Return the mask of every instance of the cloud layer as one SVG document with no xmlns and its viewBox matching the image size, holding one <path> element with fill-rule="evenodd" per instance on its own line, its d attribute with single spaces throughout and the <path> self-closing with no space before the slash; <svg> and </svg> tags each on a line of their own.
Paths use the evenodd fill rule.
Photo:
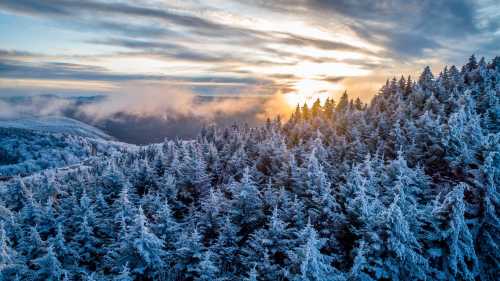
<svg viewBox="0 0 500 281">
<path fill-rule="evenodd" d="M 253 126 L 267 118 L 283 111 L 283 107 L 274 108 L 278 95 L 266 98 L 245 95 L 234 97 L 201 97 L 182 87 L 174 87 L 163 85 L 155 85 L 134 82 L 119 94 L 111 94 L 103 96 L 93 96 L 85 97 L 42 95 L 6 97 L 0 97 L 0 120 L 12 120 L 36 117 L 57 116 L 70 117 L 93 125 L 104 130 L 109 134 L 122 141 L 140 144 L 144 144 L 162 141 L 166 138 L 191 138 L 196 136 L 202 127 L 211 124 L 217 124 L 224 127 L 239 123 L 247 123 Z M 262 107 L 264 103 L 270 105 Z M 263 109 L 274 110 L 269 112 Z"/>
<path fill-rule="evenodd" d="M 9 91 L 30 92 L 36 87 L 57 91 L 94 92 L 123 92 L 126 85 L 146 84 L 161 85 L 155 92 L 165 91 L 165 85 L 174 89 L 186 89 L 173 97 L 181 102 L 191 98 L 186 92 L 198 95 L 269 95 L 292 92 L 313 95 L 317 92 L 328 91 L 334 95 L 348 88 L 352 94 L 368 100 L 373 93 L 370 89 L 392 74 L 414 74 L 427 64 L 438 66 L 454 63 L 473 53 L 490 57 L 496 54 L 500 41 L 500 4 L 493 0 L 408 0 L 386 0 L 378 1 L 358 0 L 306 1 L 302 0 L 252 1 L 229 0 L 199 1 L 115 1 L 93 0 L 86 1 L 64 0 L 41 1 L 31 0 L 5 0 L 0 2 L 0 21 L 7 23 L 0 26 L 0 93 Z M 138 88 L 125 89 L 125 95 L 147 95 Z M 304 93 L 303 84 L 312 85 L 313 91 Z M 159 102 L 163 102 L 162 97 L 155 97 Z"/>
<path fill-rule="evenodd" d="M 92 118 L 96 121 L 112 118 L 124 114 L 139 117 L 158 117 L 165 120 L 173 119 L 177 119 L 181 117 L 193 117 L 209 121 L 214 119 L 217 114 L 233 115 L 255 110 L 258 104 L 263 102 L 263 98 L 234 97 L 228 98 L 219 97 L 208 99 L 201 99 L 194 93 L 183 87 L 174 87 L 167 85 L 145 84 L 141 83 L 127 86 L 120 94 L 113 94 L 98 102 L 81 105 L 77 111 Z"/>
</svg>

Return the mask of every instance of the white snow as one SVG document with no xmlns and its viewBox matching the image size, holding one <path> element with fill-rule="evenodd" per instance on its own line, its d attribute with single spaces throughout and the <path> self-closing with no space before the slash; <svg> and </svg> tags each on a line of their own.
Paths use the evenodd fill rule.
<svg viewBox="0 0 500 281">
<path fill-rule="evenodd" d="M 57 116 L 53 116 L 51 117 L 26 117 L 9 120 L 0 120 L 0 127 L 9 128 L 16 128 L 50 132 L 71 134 L 90 138 L 106 140 L 111 140 L 115 139 L 99 129 L 74 119 Z"/>
</svg>

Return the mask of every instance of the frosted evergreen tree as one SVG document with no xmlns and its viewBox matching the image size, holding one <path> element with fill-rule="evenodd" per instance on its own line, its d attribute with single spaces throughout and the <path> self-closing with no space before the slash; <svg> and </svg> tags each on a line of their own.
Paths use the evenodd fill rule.
<svg viewBox="0 0 500 281">
<path fill-rule="evenodd" d="M 371 281 L 376 280 L 366 272 L 368 267 L 368 262 L 366 256 L 365 258 L 366 253 L 365 244 L 363 240 L 355 250 L 356 250 L 356 255 L 353 261 L 353 264 L 348 275 L 348 276 L 347 280 L 358 281 Z"/>
<path fill-rule="evenodd" d="M 23 204 L 28 196 L 31 196 L 31 190 L 29 190 L 24 181 L 21 177 L 16 177 L 14 181 L 7 186 L 7 192 L 4 200 L 7 206 L 9 206 L 15 211 L 19 211 L 23 206 Z"/>
<path fill-rule="evenodd" d="M 73 251 L 76 253 L 80 263 L 86 265 L 95 263 L 96 259 L 101 252 L 99 249 L 99 241 L 95 234 L 95 228 L 90 223 L 88 219 L 87 215 L 83 215 L 83 220 L 73 238 L 72 245 Z"/>
<path fill-rule="evenodd" d="M 41 208 L 38 202 L 34 198 L 32 193 L 31 192 L 26 195 L 27 199 L 23 202 L 25 202 L 23 207 L 20 211 L 20 218 L 24 226 L 33 226 L 41 224 L 43 220 L 43 216 L 42 215 L 43 213 Z"/>
<path fill-rule="evenodd" d="M 417 280 L 422 280 L 426 279 L 427 261 L 421 252 L 421 246 L 405 218 L 402 211 L 399 206 L 399 196 L 396 197 L 388 209 L 385 215 L 388 219 L 387 226 L 387 241 L 385 245 L 389 254 L 384 255 L 384 264 L 387 268 L 390 280 L 405 280 L 409 278 Z"/>
<path fill-rule="evenodd" d="M 465 69 L 469 71 L 471 71 L 477 68 L 478 68 L 478 64 L 475 56 L 474 54 L 470 56 L 468 62 L 465 66 Z"/>
<path fill-rule="evenodd" d="M 328 178 L 325 172 L 323 166 L 319 162 L 315 155 L 314 150 L 309 156 L 307 162 L 306 167 L 304 167 L 304 178 L 305 184 L 303 192 L 306 197 L 309 208 L 313 208 L 309 211 L 315 212 L 316 214 L 312 213 L 312 215 L 318 216 L 318 213 L 320 213 L 324 203 L 334 203 L 332 198 L 324 198 L 322 197 L 331 195 L 331 183 Z"/>
<path fill-rule="evenodd" d="M 100 275 L 94 272 L 90 273 L 85 273 L 83 277 L 83 281 L 98 281 L 105 280 Z"/>
<path fill-rule="evenodd" d="M 199 278 L 196 280 L 205 281 L 217 281 L 218 279 L 218 269 L 215 265 L 212 260 L 212 254 L 209 250 L 204 253 L 202 260 L 199 265 Z"/>
<path fill-rule="evenodd" d="M 112 218 L 109 205 L 100 189 L 99 189 L 96 195 L 95 202 L 95 218 L 96 216 L 95 227 L 96 227 L 95 232 L 101 237 L 107 238 L 112 236 L 112 229 L 111 222 Z"/>
<path fill-rule="evenodd" d="M 197 151 L 196 156 L 194 159 L 194 172 L 192 181 L 198 193 L 202 196 L 208 194 L 211 185 L 210 183 L 211 181 L 210 176 L 207 172 L 207 167 L 206 162 L 202 155 L 201 156 L 201 152 Z"/>
<path fill-rule="evenodd" d="M 232 179 L 226 175 L 233 175 L 237 178 L 242 177 L 245 170 L 249 166 L 248 155 L 243 146 L 239 146 L 234 153 L 227 154 L 230 158 L 225 168 L 222 172 L 222 177 L 221 182 L 228 182 Z"/>
<path fill-rule="evenodd" d="M 477 257 L 475 251 L 473 238 L 465 219 L 465 204 L 463 200 L 464 192 L 464 185 L 460 184 L 447 194 L 445 200 L 436 212 L 435 216 L 437 220 L 435 228 L 433 232 L 435 236 L 428 239 L 432 240 L 436 240 L 445 246 L 442 248 L 434 248 L 430 250 L 434 264 L 438 264 L 436 271 L 436 278 L 450 280 L 474 280 L 477 274 Z"/>
<path fill-rule="evenodd" d="M 134 175 L 133 181 L 136 193 L 143 195 L 153 191 L 157 189 L 157 184 L 158 176 L 155 172 L 153 167 L 150 166 L 149 162 L 144 161 L 140 163 L 136 162 L 137 167 Z"/>
<path fill-rule="evenodd" d="M 122 270 L 118 275 L 113 278 L 113 281 L 132 281 L 135 279 L 131 277 L 130 271 L 127 265 L 125 265 Z"/>
<path fill-rule="evenodd" d="M 344 92 L 340 98 L 338 103 L 336 107 L 336 110 L 339 111 L 345 110 L 347 108 L 349 100 L 348 97 L 347 91 L 344 91 Z"/>
<path fill-rule="evenodd" d="M 429 66 L 426 66 L 420 76 L 418 81 L 418 85 L 424 90 L 433 90 L 434 88 L 434 76 L 431 71 Z"/>
<path fill-rule="evenodd" d="M 57 217 L 57 213 L 53 205 L 54 205 L 54 201 L 53 197 L 49 197 L 45 205 L 38 210 L 43 213 L 41 213 L 41 220 L 37 227 L 37 228 L 39 232 L 43 237 L 47 237 L 50 233 L 53 233 L 56 228 L 57 223 L 56 221 Z"/>
<path fill-rule="evenodd" d="M 494 269 L 500 262 L 500 234 L 500 220 L 498 214 L 500 203 L 500 195 L 498 188 L 500 185 L 500 170 L 496 164 L 500 159 L 500 153 L 496 152 L 492 152 L 487 157 L 484 164 L 483 169 L 485 180 L 483 187 L 481 207 L 482 211 L 477 237 L 475 238 L 477 245 L 478 254 L 480 261 L 480 275 L 483 280 L 494 280 L 498 279 L 498 271 Z"/>
<path fill-rule="evenodd" d="M 287 229 L 287 225 L 280 219 L 278 210 L 276 207 L 274 210 L 267 229 L 262 229 L 254 233 L 248 242 L 248 246 L 243 251 L 246 253 L 245 264 L 255 264 L 257 269 L 266 280 L 282 280 L 286 275 L 285 268 L 289 263 L 289 259 L 287 251 L 293 237 L 291 232 Z"/>
<path fill-rule="evenodd" d="M 200 232 L 205 238 L 205 240 L 213 240 L 217 237 L 217 233 L 220 226 L 223 222 L 221 219 L 224 214 L 228 209 L 228 202 L 224 197 L 221 191 L 212 189 L 211 188 L 207 195 L 201 202 L 200 210 L 194 214 L 193 219 L 195 219 L 197 223 L 197 226 Z"/>
<path fill-rule="evenodd" d="M 37 227 L 31 227 L 25 231 L 22 236 L 21 240 L 17 246 L 17 251 L 25 256 L 29 260 L 31 260 L 42 255 L 45 249 L 45 242 L 41 238 L 36 228 Z"/>
<path fill-rule="evenodd" d="M 321 239 L 319 239 L 315 230 L 309 223 L 300 233 L 298 239 L 302 244 L 294 250 L 292 255 L 291 254 L 295 269 L 295 273 L 294 280 L 302 280 L 300 281 L 311 280 L 319 281 L 328 280 L 345 280 L 344 274 L 331 266 L 331 258 L 321 253 L 321 248 L 324 243 Z"/>
<path fill-rule="evenodd" d="M 244 171 L 242 181 L 233 183 L 231 187 L 231 191 L 233 194 L 233 199 L 231 203 L 231 207 L 232 219 L 236 224 L 240 226 L 243 235 L 247 235 L 256 224 L 260 223 L 263 218 L 263 214 L 261 209 L 262 205 L 262 201 L 260 197 L 260 193 L 250 174 L 250 170 L 247 166 Z"/>
<path fill-rule="evenodd" d="M 3 221 L 0 225 L 0 280 L 8 280 L 14 276 L 15 276 L 16 270 L 20 268 L 18 257 L 16 252 L 11 246 L 11 242 L 6 233 L 4 227 Z"/>
<path fill-rule="evenodd" d="M 181 277 L 187 279 L 194 278 L 199 278 L 199 265 L 202 260 L 204 251 L 204 247 L 201 241 L 202 237 L 200 235 L 197 229 L 195 227 L 190 234 L 184 232 L 179 239 L 176 246 L 175 260 L 176 262 L 175 269 Z"/>
<path fill-rule="evenodd" d="M 63 224 L 59 223 L 57 226 L 57 230 L 56 235 L 49 240 L 52 246 L 54 251 L 58 257 L 61 262 L 63 266 L 74 265 L 79 257 L 78 256 L 78 252 L 72 249 L 67 242 L 65 238 L 64 233 Z"/>
<path fill-rule="evenodd" d="M 227 216 L 222 220 L 223 222 L 219 231 L 219 235 L 216 242 L 211 248 L 214 252 L 217 259 L 217 263 L 221 272 L 227 275 L 227 278 L 231 279 L 231 274 L 242 266 L 239 259 L 240 253 L 239 244 L 238 246 L 239 239 L 238 234 L 239 228 L 234 224 L 230 220 L 229 216 Z"/>
<path fill-rule="evenodd" d="M 160 188 L 160 192 L 170 200 L 174 200 L 176 195 L 176 180 L 175 176 L 169 173 L 165 173 L 162 178 L 161 181 Z"/>
<path fill-rule="evenodd" d="M 154 277 L 157 273 L 157 271 L 164 267 L 163 258 L 166 254 L 163 250 L 163 241 L 150 231 L 148 222 L 141 207 L 139 207 L 138 213 L 135 218 L 134 223 L 130 230 L 131 234 L 130 237 L 133 248 L 129 263 L 134 273 L 146 276 Z"/>
<path fill-rule="evenodd" d="M 32 261 L 37 266 L 36 273 L 37 277 L 43 280 L 54 281 L 58 281 L 62 277 L 64 272 L 62 267 L 53 250 L 52 245 L 49 245 L 46 254 Z"/>
<path fill-rule="evenodd" d="M 378 177 L 371 167 L 371 160 L 366 159 L 364 168 L 366 175 L 361 172 L 362 166 L 355 167 L 352 172 L 344 189 L 347 211 L 350 220 L 352 225 L 351 227 L 355 234 L 361 235 L 364 233 L 369 233 L 375 229 L 379 221 L 377 214 L 380 214 L 384 209 L 383 203 L 380 200 L 378 190 Z"/>
<path fill-rule="evenodd" d="M 366 175 L 361 174 L 360 167 L 355 168 L 352 174 L 352 182 L 345 188 L 346 192 L 352 192 L 352 187 L 358 188 L 347 198 L 347 211 L 350 224 L 350 230 L 353 234 L 358 239 L 357 243 L 363 246 L 363 272 L 377 279 L 388 277 L 383 261 L 379 258 L 383 253 L 386 242 L 383 238 L 385 234 L 383 229 L 385 216 L 385 207 L 379 198 L 377 187 L 376 173 L 371 169 L 371 160 L 367 159 L 364 167 Z"/>
<path fill-rule="evenodd" d="M 422 203 L 427 201 L 432 194 L 429 190 L 429 177 L 418 167 L 413 169 L 409 167 L 407 162 L 402 155 L 403 154 L 400 150 L 396 159 L 392 161 L 385 167 L 384 180 L 384 186 L 389 187 L 385 191 L 383 200 L 387 201 L 396 202 L 403 213 L 404 218 L 412 232 L 418 233 L 421 225 L 422 216 L 425 211 L 421 206 Z M 397 197 L 397 200 L 391 199 Z"/>
<path fill-rule="evenodd" d="M 292 200 L 288 197 L 283 200 L 281 209 L 282 213 L 281 217 L 289 226 L 289 227 L 293 228 L 297 231 L 303 228 L 307 224 L 307 220 L 304 203 L 302 201 L 296 194 Z"/>
<path fill-rule="evenodd" d="M 481 145 L 484 138 L 480 123 L 480 117 L 474 110 L 474 102 L 470 96 L 466 96 L 463 100 L 463 104 L 458 111 L 450 115 L 447 126 L 448 135 L 447 135 L 445 144 L 449 152 L 447 159 L 451 162 L 452 167 L 474 164 L 477 164 L 476 154 L 478 149 Z"/>
<path fill-rule="evenodd" d="M 180 227 L 179 225 L 173 216 L 172 212 L 168 203 L 168 201 L 165 201 L 155 215 L 155 223 L 152 228 L 157 236 L 164 241 L 164 248 L 170 251 L 174 249 L 174 246 L 177 241 L 178 234 L 180 233 Z"/>
<path fill-rule="evenodd" d="M 258 279 L 257 280 L 258 275 L 255 267 L 251 268 L 251 269 L 247 278 L 245 278 L 245 281 L 257 281 Z"/>
<path fill-rule="evenodd" d="M 113 207 L 116 213 L 115 214 L 115 221 L 121 221 L 123 220 L 127 225 L 131 223 L 135 213 L 134 206 L 132 202 L 130 201 L 129 196 L 129 191 L 128 184 L 126 184 L 122 189 L 120 192 L 118 200 L 115 201 Z"/>
<path fill-rule="evenodd" d="M 322 237 L 328 237 L 326 246 L 331 253 L 334 249 L 338 248 L 337 238 L 341 228 L 345 223 L 345 216 L 341 213 L 340 206 L 334 196 L 333 197 L 332 185 L 323 168 L 316 158 L 313 149 L 313 151 L 309 157 L 307 167 L 307 188 L 306 193 L 309 197 L 306 197 L 306 207 L 309 202 L 309 215 L 313 221 L 319 226 L 319 235 Z"/>
</svg>

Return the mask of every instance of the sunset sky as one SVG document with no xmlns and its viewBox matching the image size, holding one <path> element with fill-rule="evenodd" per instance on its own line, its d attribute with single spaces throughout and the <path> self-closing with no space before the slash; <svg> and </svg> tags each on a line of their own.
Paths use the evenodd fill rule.
<svg viewBox="0 0 500 281">
<path fill-rule="evenodd" d="M 140 95 L 140 84 L 155 87 L 187 90 L 198 95 L 285 95 L 290 104 L 303 101 L 309 97 L 330 95 L 335 97 L 346 88 L 353 96 L 360 96 L 367 102 L 384 80 L 393 75 L 415 74 L 426 65 L 431 65 L 436 71 L 446 64 L 460 63 L 473 53 L 490 58 L 498 53 L 500 46 L 500 2 L 496 0 L 419 1 L 362 1 L 358 0 L 322 1 L 281 0 L 273 1 L 209 1 L 195 0 L 171 1 L 139 0 L 135 1 L 1 0 L 0 8 L 0 94 L 74 93 L 79 94 L 114 93 L 135 89 Z"/>
</svg>

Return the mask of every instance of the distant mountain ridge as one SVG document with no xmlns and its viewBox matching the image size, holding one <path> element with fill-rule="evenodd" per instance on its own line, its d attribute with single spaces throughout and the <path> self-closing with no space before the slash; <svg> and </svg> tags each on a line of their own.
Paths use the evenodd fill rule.
<svg viewBox="0 0 500 281">
<path fill-rule="evenodd" d="M 23 177 L 47 170 L 78 164 L 93 157 L 102 156 L 109 156 L 115 152 L 128 150 L 136 146 L 115 141 L 114 138 L 94 127 L 73 119 L 64 117 L 26 117 L 10 120 L 0 120 L 0 181 L 8 180 L 17 175 Z"/>
<path fill-rule="evenodd" d="M 5 128 L 15 128 L 33 130 L 57 133 L 63 133 L 104 140 L 114 140 L 114 138 L 97 128 L 74 119 L 66 117 L 56 116 L 51 116 L 49 117 L 25 117 L 8 120 L 0 120 L 0 127 Z"/>
</svg>

